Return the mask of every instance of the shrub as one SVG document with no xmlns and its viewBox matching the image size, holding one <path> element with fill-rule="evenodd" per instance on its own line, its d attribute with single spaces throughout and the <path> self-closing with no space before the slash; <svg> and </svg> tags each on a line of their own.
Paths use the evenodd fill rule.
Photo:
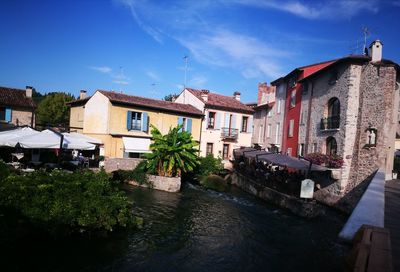
<svg viewBox="0 0 400 272">
<path fill-rule="evenodd" d="M 5 161 L 0 160 L 0 180 L 2 180 L 8 177 L 10 174 L 11 173 L 10 168 L 6 163 L 3 162 Z"/>
<path fill-rule="evenodd" d="M 199 159 L 199 163 L 198 165 L 193 172 L 196 177 L 200 179 L 209 175 L 214 174 L 220 174 L 220 172 L 224 170 L 223 163 L 222 165 L 222 160 L 219 158 L 214 158 L 213 155 L 207 155 L 206 157 L 202 157 Z"/>
<path fill-rule="evenodd" d="M 88 171 L 70 173 L 63 171 L 55 170 L 49 173 L 39 171 L 25 175 L 11 175 L 0 181 L 0 205 L 17 211 L 35 225 L 45 229 L 54 234 L 61 234 L 104 231 L 111 231 L 117 227 L 126 227 L 132 225 L 134 221 L 131 211 L 131 205 L 124 193 L 119 190 L 110 181 L 109 177 L 105 172 L 95 173 Z"/>
<path fill-rule="evenodd" d="M 200 181 L 200 184 L 206 188 L 222 192 L 227 190 L 227 184 L 225 180 L 221 177 L 217 175 L 211 175 L 203 177 Z"/>
<path fill-rule="evenodd" d="M 342 167 L 344 162 L 342 158 L 336 155 L 328 155 L 327 158 L 326 162 L 326 166 L 330 168 L 340 168 Z"/>
<path fill-rule="evenodd" d="M 131 170 L 120 170 L 116 171 L 115 176 L 116 174 L 117 179 L 124 182 L 133 180 L 139 183 L 139 184 L 148 183 L 147 171 L 146 170 L 147 162 L 148 161 L 144 160 L 137 165 L 135 169 Z"/>
</svg>

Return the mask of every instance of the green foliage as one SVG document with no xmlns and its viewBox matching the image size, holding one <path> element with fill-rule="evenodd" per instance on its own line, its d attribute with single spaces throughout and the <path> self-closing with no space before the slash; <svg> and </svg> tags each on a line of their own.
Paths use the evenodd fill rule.
<svg viewBox="0 0 400 272">
<path fill-rule="evenodd" d="M 222 192 L 227 190 L 227 184 L 225 180 L 221 177 L 217 175 L 211 175 L 203 177 L 200 181 L 200 184 L 206 188 Z"/>
<path fill-rule="evenodd" d="M 152 127 L 151 133 L 153 138 L 153 142 L 150 146 L 151 153 L 144 155 L 147 159 L 147 169 L 152 173 L 156 173 L 160 176 L 172 177 L 179 176 L 183 173 L 189 172 L 193 170 L 199 162 L 197 156 L 198 150 L 194 147 L 198 145 L 192 138 L 191 134 L 187 132 L 179 132 L 182 126 L 180 125 L 174 128 L 170 128 L 168 134 L 164 135 L 154 126 L 150 126 Z"/>
<path fill-rule="evenodd" d="M 8 177 L 10 174 L 11 173 L 10 168 L 6 163 L 3 162 L 5 161 L 0 160 L 0 180 L 2 180 Z"/>
<path fill-rule="evenodd" d="M 224 170 L 223 163 L 222 165 L 222 160 L 219 158 L 214 158 L 213 155 L 207 155 L 206 157 L 202 157 L 199 159 L 199 163 L 193 172 L 194 176 L 195 176 L 200 179 L 204 177 L 206 177 L 212 174 L 218 174 L 222 171 Z"/>
<path fill-rule="evenodd" d="M 163 99 L 165 101 L 172 101 L 174 97 L 177 97 L 178 95 L 174 93 L 175 94 L 170 94 L 165 96 Z"/>
<path fill-rule="evenodd" d="M 133 181 L 131 180 L 138 182 L 139 184 L 148 183 L 147 171 L 146 170 L 147 161 L 144 160 L 139 163 L 135 169 L 131 170 L 119 170 L 115 173 L 118 179 L 125 182 L 126 181 Z"/>
<path fill-rule="evenodd" d="M 72 101 L 74 98 L 71 94 L 61 93 L 50 93 L 45 95 L 43 99 L 39 103 L 36 111 L 37 123 L 43 125 L 50 125 L 54 126 L 61 125 L 69 125 L 69 106 L 65 103 Z"/>
<path fill-rule="evenodd" d="M 0 181 L 0 205 L 17 211 L 36 225 L 45 229 L 54 234 L 65 234 L 77 232 L 110 231 L 117 227 L 125 227 L 133 224 L 134 220 L 131 211 L 132 204 L 128 201 L 127 197 L 110 182 L 109 177 L 105 172 L 95 173 L 88 171 L 71 173 L 63 171 L 55 170 L 50 173 L 39 171 L 25 175 L 11 175 Z"/>
</svg>

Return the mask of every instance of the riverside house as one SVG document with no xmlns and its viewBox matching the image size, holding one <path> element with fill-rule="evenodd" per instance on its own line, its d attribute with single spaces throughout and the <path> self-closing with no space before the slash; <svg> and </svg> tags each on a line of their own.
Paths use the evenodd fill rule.
<svg viewBox="0 0 400 272">
<path fill-rule="evenodd" d="M 201 111 L 190 105 L 178 104 L 170 102 L 129 95 L 111 91 L 98 90 L 90 97 L 86 97 L 83 90 L 79 99 L 69 103 L 71 108 L 70 119 L 70 127 L 71 131 L 77 131 L 100 140 L 104 143 L 100 150 L 100 155 L 110 158 L 139 158 L 141 154 L 150 152 L 149 147 L 151 141 L 150 126 L 154 125 L 164 134 L 168 132 L 171 127 L 175 127 L 179 124 L 183 124 L 183 130 L 190 132 L 196 141 L 200 141 L 200 128 L 203 115 Z"/>
<path fill-rule="evenodd" d="M 190 88 L 185 88 L 175 100 L 177 105 L 188 104 L 192 105 L 202 112 L 205 117 L 202 122 L 201 129 L 200 149 L 202 157 L 211 154 L 215 157 L 219 157 L 223 159 L 225 167 L 231 167 L 229 160 L 233 159 L 233 149 L 239 148 L 243 146 L 250 146 L 251 142 L 253 126 L 253 114 L 254 110 L 240 101 L 240 93 L 236 92 L 232 96 L 226 96 L 210 92 L 207 90 L 198 90 Z"/>
<path fill-rule="evenodd" d="M 28 126 L 35 127 L 35 104 L 32 98 L 33 87 L 27 86 L 25 90 L 5 87 L 0 87 L 0 131 L 10 129 L 16 126 Z"/>
</svg>

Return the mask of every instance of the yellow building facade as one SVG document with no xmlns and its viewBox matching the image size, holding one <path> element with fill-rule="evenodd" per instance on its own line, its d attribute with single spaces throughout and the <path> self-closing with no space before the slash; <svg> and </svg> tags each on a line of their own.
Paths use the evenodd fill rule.
<svg viewBox="0 0 400 272">
<path fill-rule="evenodd" d="M 200 136 L 203 113 L 197 109 L 190 105 L 177 105 L 171 102 L 126 95 L 120 93 L 104 91 L 96 91 L 94 95 L 81 104 L 78 100 L 71 103 L 70 122 L 71 129 L 101 140 L 104 143 L 100 150 L 100 155 L 104 155 L 105 157 L 116 158 L 140 157 L 141 154 L 149 152 L 149 146 L 151 142 L 151 126 L 155 126 L 164 134 L 168 133 L 169 129 L 175 127 L 179 124 L 183 125 L 183 129 L 191 133 L 194 140 L 200 141 Z"/>
</svg>

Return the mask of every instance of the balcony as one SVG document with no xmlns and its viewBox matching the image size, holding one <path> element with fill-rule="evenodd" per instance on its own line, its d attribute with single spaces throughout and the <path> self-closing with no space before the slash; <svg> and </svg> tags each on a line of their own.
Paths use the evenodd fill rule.
<svg viewBox="0 0 400 272">
<path fill-rule="evenodd" d="M 222 128 L 221 131 L 221 138 L 225 139 L 236 140 L 238 137 L 238 129 L 232 128 Z"/>
<path fill-rule="evenodd" d="M 320 128 L 322 130 L 338 130 L 340 125 L 340 116 L 330 116 L 332 117 L 323 118 L 321 119 Z"/>
</svg>

